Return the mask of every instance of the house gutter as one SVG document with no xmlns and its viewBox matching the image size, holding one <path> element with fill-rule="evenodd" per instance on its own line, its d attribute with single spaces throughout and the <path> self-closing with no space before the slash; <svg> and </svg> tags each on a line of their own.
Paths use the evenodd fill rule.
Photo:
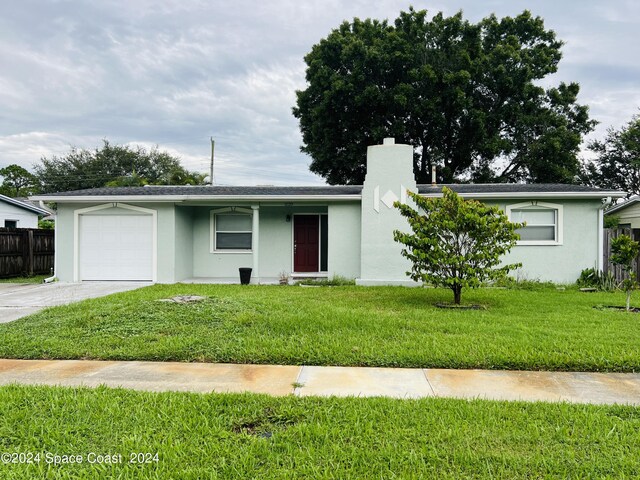
<svg viewBox="0 0 640 480">
<path fill-rule="evenodd" d="M 604 195 L 613 198 L 621 198 L 626 195 L 624 192 L 616 191 L 581 192 L 508 192 L 464 193 L 456 192 L 460 197 L 472 199 L 531 199 L 554 198 L 577 199 L 602 199 Z M 442 193 L 423 193 L 419 195 L 426 198 L 438 198 L 442 197 Z"/>
<path fill-rule="evenodd" d="M 54 220 L 54 264 L 53 275 L 44 279 L 43 283 L 47 284 L 55 281 L 57 277 L 58 250 L 58 226 L 57 217 Z"/>
<path fill-rule="evenodd" d="M 597 231 L 598 239 L 597 237 L 598 242 L 597 271 L 603 271 L 604 267 L 604 238 L 603 240 L 604 230 L 603 213 L 606 208 L 612 204 L 612 197 L 601 198 L 602 205 L 598 209 L 598 224 Z"/>
</svg>

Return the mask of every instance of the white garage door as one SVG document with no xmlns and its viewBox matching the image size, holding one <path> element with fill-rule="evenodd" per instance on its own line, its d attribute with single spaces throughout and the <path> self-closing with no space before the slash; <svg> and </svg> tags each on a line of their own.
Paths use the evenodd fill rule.
<svg viewBox="0 0 640 480">
<path fill-rule="evenodd" d="M 153 253 L 152 244 L 152 215 L 112 215 L 86 214 L 79 217 L 79 280 L 130 280 L 151 281 L 153 277 L 152 268 L 152 257 Z"/>
</svg>

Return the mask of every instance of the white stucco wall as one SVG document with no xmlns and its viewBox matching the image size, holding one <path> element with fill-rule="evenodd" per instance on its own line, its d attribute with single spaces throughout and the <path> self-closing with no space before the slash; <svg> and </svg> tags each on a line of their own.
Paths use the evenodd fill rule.
<svg viewBox="0 0 640 480">
<path fill-rule="evenodd" d="M 367 156 L 367 171 L 362 193 L 361 216 L 361 273 L 357 283 L 361 285 L 393 284 L 404 285 L 416 285 L 405 274 L 410 268 L 410 262 L 401 255 L 402 246 L 393 240 L 393 230 L 409 231 L 407 222 L 392 204 L 394 199 L 406 200 L 406 190 L 417 191 L 413 170 L 413 147 L 409 145 L 393 144 L 384 144 L 368 147 Z"/>
<path fill-rule="evenodd" d="M 258 276 L 252 271 L 252 282 L 272 283 L 277 282 L 280 274 L 290 274 L 293 269 L 293 220 L 287 221 L 287 215 L 304 214 L 327 214 L 327 205 L 293 205 L 289 206 L 264 204 L 259 206 L 258 259 Z M 220 207 L 193 207 L 193 277 L 200 278 L 208 278 L 236 282 L 239 278 L 238 268 L 243 267 L 253 268 L 253 255 L 251 251 L 237 253 L 223 252 L 210 252 L 211 231 L 210 214 L 212 209 L 224 208 Z"/>
<path fill-rule="evenodd" d="M 243 267 L 252 268 L 253 262 L 251 251 L 236 253 L 211 253 L 210 248 L 211 234 L 210 213 L 212 209 L 219 209 L 224 207 L 194 207 L 192 215 L 193 221 L 193 277 L 230 279 L 238 277 L 238 268 Z M 243 206 L 243 208 L 250 208 L 250 206 Z"/>
<path fill-rule="evenodd" d="M 522 267 L 511 273 L 511 276 L 522 279 L 550 281 L 565 284 L 575 282 L 584 268 L 597 268 L 598 252 L 598 213 L 602 203 L 598 200 L 568 200 L 557 198 L 543 201 L 563 205 L 562 239 L 562 245 L 516 245 L 504 259 L 504 263 L 522 263 Z M 498 206 L 505 211 L 508 203 L 520 203 L 527 200 L 518 200 L 511 202 L 487 202 Z M 533 197 L 529 200 L 539 200 Z"/>
<path fill-rule="evenodd" d="M 361 256 L 361 202 L 348 203 L 330 204 L 328 208 L 328 271 L 329 277 L 340 276 L 350 279 L 360 278 Z"/>
<path fill-rule="evenodd" d="M 175 208 L 175 259 L 175 281 L 180 281 L 188 279 L 193 276 L 193 210 L 188 207 L 184 207 L 177 205 Z"/>
<path fill-rule="evenodd" d="M 293 247 L 293 220 L 287 221 L 287 214 L 292 214 L 294 209 L 282 206 L 262 206 L 260 210 L 259 245 L 259 266 L 260 282 L 265 283 L 273 283 L 277 282 L 280 274 L 289 275 L 293 268 L 293 259 L 292 255 Z"/>
</svg>

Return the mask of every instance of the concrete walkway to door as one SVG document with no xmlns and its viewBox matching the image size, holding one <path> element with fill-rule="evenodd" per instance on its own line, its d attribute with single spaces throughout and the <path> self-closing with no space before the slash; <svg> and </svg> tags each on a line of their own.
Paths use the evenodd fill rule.
<svg viewBox="0 0 640 480">
<path fill-rule="evenodd" d="M 384 368 L 260 365 L 127 361 L 44 360 L 11 360 L 0 360 L 0 385 L 13 384 L 77 386 L 95 387 L 101 385 L 151 391 L 226 392 L 250 392 L 274 395 L 384 397 L 407 399 L 430 397 L 447 397 L 451 398 L 534 401 L 640 405 L 640 374 L 465 370 Z"/>
<path fill-rule="evenodd" d="M 31 314 L 50 306 L 63 305 L 91 298 L 100 297 L 119 292 L 131 290 L 150 285 L 150 282 L 94 282 L 72 283 L 60 283 L 56 282 L 47 284 L 22 284 L 0 283 L 0 323 L 6 323 Z"/>
</svg>

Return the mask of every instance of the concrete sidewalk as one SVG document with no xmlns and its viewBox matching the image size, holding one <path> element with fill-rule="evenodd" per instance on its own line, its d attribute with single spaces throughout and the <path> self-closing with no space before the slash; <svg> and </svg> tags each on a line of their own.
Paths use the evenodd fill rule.
<svg viewBox="0 0 640 480">
<path fill-rule="evenodd" d="M 339 367 L 248 365 L 168 362 L 56 360 L 8 360 L 0 360 L 0 386 L 12 383 L 94 387 L 100 385 L 152 391 L 226 392 L 250 392 L 274 395 L 323 396 L 378 396 L 398 398 L 446 397 L 469 399 L 473 398 L 511 400 L 640 405 L 640 374 L 505 371 Z"/>
</svg>

